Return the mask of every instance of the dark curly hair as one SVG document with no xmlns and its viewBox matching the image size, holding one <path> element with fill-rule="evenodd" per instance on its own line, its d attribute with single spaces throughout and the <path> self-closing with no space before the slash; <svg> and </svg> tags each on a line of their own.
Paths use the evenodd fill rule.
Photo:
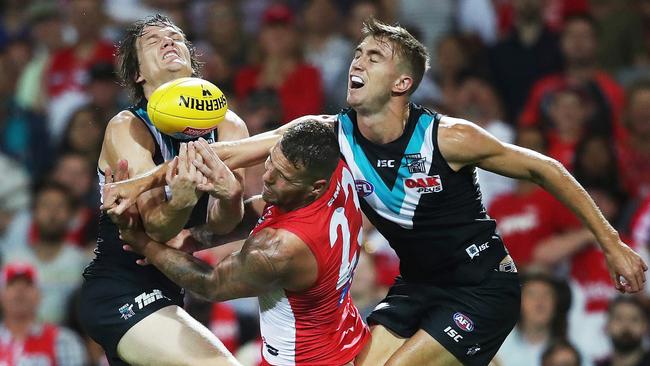
<svg viewBox="0 0 650 366">
<path fill-rule="evenodd" d="M 183 31 L 173 23 L 171 19 L 166 16 L 160 14 L 156 14 L 137 21 L 128 27 L 125 34 L 119 43 L 116 56 L 118 57 L 119 76 L 123 86 L 127 88 L 134 101 L 138 101 L 145 97 L 142 84 L 136 82 L 139 72 L 140 61 L 137 54 L 136 43 L 137 39 L 143 35 L 144 28 L 151 26 L 169 26 L 173 27 L 181 33 L 185 39 L 185 43 L 190 53 L 191 65 L 193 72 L 193 76 L 200 77 L 200 71 L 202 64 L 197 60 L 194 46 L 187 40 Z"/>
<path fill-rule="evenodd" d="M 303 168 L 309 177 L 315 180 L 322 179 L 329 179 L 336 168 L 338 164 L 340 153 L 337 138 L 332 127 L 324 123 L 314 120 L 309 120 L 291 127 L 286 131 L 280 142 L 280 149 L 289 162 L 291 162 L 295 168 L 299 169 Z"/>
</svg>

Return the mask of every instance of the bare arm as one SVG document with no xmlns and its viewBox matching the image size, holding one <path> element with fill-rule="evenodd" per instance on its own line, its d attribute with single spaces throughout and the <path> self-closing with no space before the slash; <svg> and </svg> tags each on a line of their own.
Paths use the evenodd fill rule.
<svg viewBox="0 0 650 366">
<path fill-rule="evenodd" d="M 228 187 L 227 191 L 220 195 L 211 195 L 208 210 L 207 228 L 211 231 L 217 234 L 225 234 L 231 232 L 242 219 L 244 213 L 243 196 L 243 189 L 245 177 L 244 168 L 234 169 L 226 168 L 224 173 L 230 178 L 231 183 Z M 249 136 L 247 128 L 244 122 L 233 111 L 228 111 L 225 120 L 219 124 L 217 132 L 219 141 L 230 141 L 243 139 Z M 208 144 L 198 143 L 199 152 L 203 146 L 207 152 L 210 151 Z"/>
<path fill-rule="evenodd" d="M 129 174 L 134 175 L 149 171 L 155 168 L 153 160 L 154 142 L 145 126 L 134 116 L 128 112 L 121 112 L 108 123 L 98 164 L 100 168 L 105 171 L 109 166 L 115 171 L 120 160 L 128 160 Z M 152 237 L 164 242 L 176 235 L 182 228 L 187 220 L 198 197 L 194 191 L 194 185 L 184 177 L 177 177 L 172 185 L 173 197 L 170 201 L 165 200 L 164 190 L 160 188 L 153 189 L 138 196 L 137 204 L 146 232 Z"/>
<path fill-rule="evenodd" d="M 268 156 L 270 150 L 281 137 L 288 128 L 309 119 L 315 119 L 327 123 L 333 123 L 337 117 L 333 115 L 322 115 L 320 116 L 307 116 L 301 117 L 274 130 L 238 140 L 230 141 L 222 141 L 210 144 L 211 147 L 228 168 L 232 170 L 249 167 L 262 163 Z M 133 178 L 114 184 L 111 195 L 104 198 L 105 207 L 115 214 L 121 214 L 133 203 L 140 194 L 156 187 L 164 186 L 168 162 L 148 171 L 139 176 L 131 175 Z"/>
<path fill-rule="evenodd" d="M 283 230 L 265 229 L 246 240 L 241 250 L 230 255 L 213 267 L 190 255 L 151 240 L 141 233 L 129 238 L 133 248 L 147 257 L 148 261 L 155 266 L 175 283 L 211 301 L 222 301 L 230 299 L 260 295 L 276 289 L 283 288 L 294 291 L 300 291 L 313 285 L 317 279 L 318 271 L 316 260 L 306 244 L 293 234 Z"/>
<path fill-rule="evenodd" d="M 586 192 L 559 162 L 531 150 L 501 142 L 479 127 L 463 120 L 443 116 L 438 133 L 438 141 L 441 152 L 451 168 L 457 171 L 466 166 L 475 166 L 507 177 L 529 180 L 541 186 L 552 194 L 575 213 L 596 237 L 606 256 L 611 275 L 619 290 L 623 289 L 619 276 L 624 276 L 627 283 L 625 291 L 638 292 L 645 281 L 644 271 L 648 269 L 640 257 L 621 241 L 617 231 L 611 226 Z"/>
</svg>

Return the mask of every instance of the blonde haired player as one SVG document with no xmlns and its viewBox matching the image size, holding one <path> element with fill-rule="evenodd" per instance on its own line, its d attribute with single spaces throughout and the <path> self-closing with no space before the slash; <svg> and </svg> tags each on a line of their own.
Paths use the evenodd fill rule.
<svg viewBox="0 0 650 366">
<path fill-rule="evenodd" d="M 226 189 L 206 195 L 202 193 L 201 177 L 193 165 L 180 163 L 194 160 L 196 156 L 193 148 L 188 149 L 181 141 L 162 133 L 153 126 L 147 115 L 147 100 L 157 87 L 172 80 L 196 75 L 199 71 L 192 47 L 181 30 L 165 17 L 158 15 L 133 23 L 119 46 L 120 75 L 131 92 L 136 105 L 119 113 L 108 123 L 98 164 L 100 187 L 104 181 L 104 172 L 116 171 L 120 160 L 128 160 L 129 174 L 134 175 L 147 171 L 166 161 L 173 161 L 166 177 L 168 191 L 162 188 L 153 189 L 141 195 L 137 200 L 137 208 L 147 234 L 161 242 L 169 242 L 184 250 L 188 233 L 184 228 L 201 227 L 218 234 L 230 232 L 243 216 L 242 187 L 243 174 L 239 171 L 224 170 L 218 178 Z M 182 309 L 183 291 L 152 266 L 143 267 L 136 264 L 137 255 L 123 252 L 118 230 L 107 215 L 101 215 L 96 257 L 84 272 L 85 281 L 82 289 L 80 309 L 82 323 L 91 337 L 103 346 L 111 365 L 237 365 L 235 360 L 216 337 Z M 229 111 L 215 130 L 202 136 L 209 141 L 235 140 L 249 136 L 245 125 L 237 115 Z M 173 159 L 178 154 L 184 159 Z"/>
</svg>

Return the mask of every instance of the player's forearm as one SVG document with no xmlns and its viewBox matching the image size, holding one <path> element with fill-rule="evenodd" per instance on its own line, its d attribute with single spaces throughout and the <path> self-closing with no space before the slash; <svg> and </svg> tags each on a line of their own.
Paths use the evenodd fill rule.
<svg viewBox="0 0 650 366">
<path fill-rule="evenodd" d="M 143 254 L 147 259 L 151 263 L 176 284 L 197 294 L 211 301 L 214 296 L 215 281 L 212 267 L 206 263 L 193 256 L 155 241 L 150 241 L 145 247 Z"/>
<path fill-rule="evenodd" d="M 532 181 L 537 183 L 552 194 L 575 213 L 586 226 L 595 236 L 604 252 L 619 242 L 619 234 L 610 224 L 605 218 L 594 202 L 585 190 L 565 168 L 557 161 L 552 160 L 531 171 Z"/>
<path fill-rule="evenodd" d="M 243 193 L 241 189 L 232 192 L 232 197 L 223 198 L 214 200 L 208 212 L 208 221 L 207 223 L 210 230 L 216 234 L 222 235 L 231 232 L 243 218 L 244 212 Z"/>
<path fill-rule="evenodd" d="M 150 210 L 142 216 L 143 224 L 145 231 L 151 238 L 161 242 L 167 242 L 179 233 L 184 227 L 188 220 L 193 209 L 193 206 L 185 207 L 176 207 L 172 201 L 163 202 Z"/>
<path fill-rule="evenodd" d="M 214 143 L 210 145 L 213 150 L 225 164 L 231 170 L 249 167 L 259 164 L 265 161 L 268 156 L 270 150 L 280 138 L 281 136 L 272 132 L 268 132 L 239 140 Z"/>
</svg>

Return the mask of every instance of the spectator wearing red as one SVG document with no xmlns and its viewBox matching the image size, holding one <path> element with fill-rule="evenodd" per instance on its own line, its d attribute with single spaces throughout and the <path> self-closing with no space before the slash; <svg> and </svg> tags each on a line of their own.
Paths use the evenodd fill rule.
<svg viewBox="0 0 650 366">
<path fill-rule="evenodd" d="M 592 103 L 593 107 L 589 116 L 589 130 L 604 133 L 614 132 L 618 136 L 624 133 L 620 124 L 624 103 L 624 91 L 610 75 L 599 69 L 597 62 L 597 51 L 598 47 L 597 30 L 594 20 L 586 15 L 575 15 L 567 19 L 561 36 L 561 50 L 565 62 L 563 72 L 549 75 L 537 81 L 531 90 L 519 120 L 520 125 L 525 126 L 537 125 L 549 119 L 549 102 L 555 92 L 568 87 L 579 90 L 583 93 L 584 97 Z"/>
<path fill-rule="evenodd" d="M 497 228 L 517 266 L 522 270 L 533 263 L 533 254 L 539 243 L 543 240 L 565 230 L 567 226 L 574 221 L 570 212 L 558 201 L 551 195 L 531 182 L 521 180 L 516 183 L 514 191 L 496 197 L 488 207 L 488 213 L 497 223 Z M 543 153 L 545 149 L 545 141 L 542 134 L 539 130 L 531 128 L 520 130 L 517 137 L 517 144 Z"/>
<path fill-rule="evenodd" d="M 627 107 L 624 124 L 628 133 L 623 136 L 618 136 L 616 144 L 619 172 L 625 190 L 633 196 L 642 199 L 650 193 L 650 80 L 641 80 L 629 88 L 627 96 Z"/>
<path fill-rule="evenodd" d="M 543 14 L 543 0 L 516 0 L 508 3 L 513 7 L 513 20 L 502 40 L 489 49 L 489 54 L 491 69 L 498 90 L 503 98 L 506 115 L 508 121 L 514 122 L 524 106 L 528 93 L 534 82 L 540 78 L 549 74 L 559 72 L 562 67 L 558 36 L 544 23 Z"/>
<path fill-rule="evenodd" d="M 21 262 L 28 263 L 34 267 L 40 276 L 39 286 L 42 293 L 42 301 L 38 310 L 38 318 L 43 321 L 59 323 L 63 320 L 69 299 L 74 290 L 80 286 L 82 281 L 81 273 L 89 261 L 89 257 L 78 248 L 68 243 L 64 240 L 72 218 L 74 205 L 72 201 L 71 194 L 64 186 L 51 182 L 46 182 L 37 186 L 35 190 L 31 219 L 40 236 L 33 242 L 29 242 L 29 227 L 25 228 L 22 239 L 18 242 L 10 242 L 10 246 L 1 248 L 4 260 L 8 263 L 15 262 Z"/>
<path fill-rule="evenodd" d="M 568 171 L 573 171 L 573 162 L 577 145 L 583 134 L 587 120 L 588 114 L 585 102 L 580 93 L 576 90 L 567 88 L 559 90 L 551 96 L 549 111 L 549 124 L 547 132 L 548 146 L 548 155 L 563 164 Z"/>
<path fill-rule="evenodd" d="M 115 49 L 113 43 L 102 38 L 103 24 L 106 18 L 102 11 L 102 7 L 94 0 L 70 0 L 69 4 L 69 19 L 75 31 L 76 40 L 73 45 L 60 49 L 52 55 L 49 66 L 44 73 L 45 94 L 48 99 L 47 103 L 48 127 L 54 141 L 58 142 L 65 128 L 70 115 L 76 108 L 88 102 L 89 97 L 86 92 L 90 79 L 90 69 L 94 64 L 102 62 L 114 64 L 114 57 Z"/>
<path fill-rule="evenodd" d="M 76 31 L 77 39 L 75 44 L 57 51 L 53 56 L 46 74 L 46 89 L 49 97 L 56 97 L 67 91 L 83 90 L 89 79 L 88 73 L 92 65 L 100 61 L 114 63 L 114 46 L 110 41 L 102 39 L 102 24 L 105 18 L 100 7 L 94 0 L 71 0 L 70 5 L 70 21 Z"/>
<path fill-rule="evenodd" d="M 36 271 L 32 266 L 15 262 L 5 265 L 2 271 L 0 294 L 0 305 L 2 310 L 3 318 L 0 328 L 0 364 L 9 366 L 34 365 L 53 366 L 57 365 L 74 366 L 86 366 L 86 351 L 77 335 L 68 329 L 51 324 L 36 322 L 36 314 L 40 299 L 40 293 L 36 284 Z"/>
<path fill-rule="evenodd" d="M 258 64 L 242 68 L 238 73 L 235 79 L 235 92 L 238 99 L 243 101 L 257 93 L 272 90 L 279 96 L 280 104 L 282 111 L 282 122 L 288 122 L 303 115 L 320 113 L 323 109 L 324 97 L 320 76 L 317 69 L 303 62 L 300 52 L 300 48 L 297 31 L 294 24 L 293 14 L 289 7 L 279 4 L 268 7 L 263 16 L 262 28 L 259 35 L 259 42 L 261 59 Z"/>
</svg>

